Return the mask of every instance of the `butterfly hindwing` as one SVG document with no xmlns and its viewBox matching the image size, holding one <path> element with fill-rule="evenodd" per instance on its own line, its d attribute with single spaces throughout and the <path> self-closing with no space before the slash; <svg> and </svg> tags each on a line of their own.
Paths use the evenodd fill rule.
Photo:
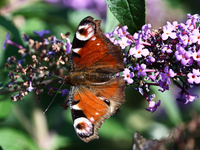
<svg viewBox="0 0 200 150">
<path fill-rule="evenodd" d="M 124 79 L 122 78 L 113 78 L 106 83 L 96 84 L 92 83 L 94 84 L 89 85 L 89 87 L 85 86 L 78 86 L 74 87 L 75 89 L 72 102 L 71 107 L 72 118 L 74 122 L 74 127 L 78 136 L 83 140 L 83 141 L 88 142 L 93 139 L 98 138 L 98 130 L 103 122 L 113 114 L 114 114 L 119 107 L 119 105 L 125 101 L 124 99 L 124 95 L 121 93 L 125 90 Z"/>
</svg>

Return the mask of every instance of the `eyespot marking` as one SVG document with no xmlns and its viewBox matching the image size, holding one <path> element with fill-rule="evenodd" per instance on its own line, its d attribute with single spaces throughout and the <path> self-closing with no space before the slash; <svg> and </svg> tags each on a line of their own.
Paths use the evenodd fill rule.
<svg viewBox="0 0 200 150">
<path fill-rule="evenodd" d="M 88 119 L 84 117 L 81 117 L 74 120 L 74 128 L 75 128 L 78 135 L 82 137 L 86 137 L 92 135 L 93 133 L 93 125 Z"/>
<path fill-rule="evenodd" d="M 106 99 L 104 101 L 109 107 L 110 105 L 110 101 Z"/>
<path fill-rule="evenodd" d="M 79 26 L 77 31 L 76 32 L 76 38 L 82 41 L 85 41 L 90 39 L 94 34 L 94 30 L 95 26 L 91 24 L 87 24 L 85 25 L 81 25 Z"/>
</svg>

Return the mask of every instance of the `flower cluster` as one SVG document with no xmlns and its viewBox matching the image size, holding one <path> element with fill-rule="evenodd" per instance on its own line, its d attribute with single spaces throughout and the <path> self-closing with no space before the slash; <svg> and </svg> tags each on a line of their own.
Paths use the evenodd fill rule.
<svg viewBox="0 0 200 150">
<path fill-rule="evenodd" d="M 159 91 L 164 92 L 165 90 L 169 90 L 169 85 L 173 83 L 180 88 L 180 97 L 176 99 L 185 104 L 192 102 L 198 98 L 198 95 L 190 94 L 187 90 L 199 85 L 200 81 L 200 20 L 200 15 L 188 15 L 187 21 L 184 23 L 179 23 L 175 21 L 172 23 L 168 22 L 164 27 L 157 30 L 150 30 L 151 26 L 150 24 L 144 25 L 141 30 L 131 36 L 127 31 L 127 26 L 121 27 L 123 28 L 116 27 L 113 32 L 105 34 L 113 43 L 121 47 L 123 54 L 125 68 L 123 72 L 116 74 L 123 76 L 126 83 L 145 97 L 149 104 L 149 108 L 145 109 L 153 113 L 162 102 L 159 99 L 157 104 L 153 99 L 155 99 L 155 94 L 150 94 L 150 86 L 159 86 Z M 9 88 L 14 86 L 20 89 L 19 95 L 12 96 L 13 101 L 19 100 L 30 91 L 35 91 L 38 96 L 42 91 L 43 87 L 49 88 L 50 94 L 54 91 L 60 91 L 64 95 L 68 94 L 67 89 L 63 90 L 47 85 L 47 84 L 51 83 L 49 77 L 55 74 L 61 77 L 69 73 L 69 69 L 68 65 L 65 65 L 68 60 L 69 54 L 71 47 L 70 41 L 67 34 L 65 36 L 61 34 L 62 39 L 66 41 L 59 40 L 54 35 L 46 39 L 44 38 L 44 34 L 49 34 L 49 31 L 43 30 L 39 32 L 33 32 L 41 38 L 41 41 L 34 41 L 24 34 L 23 37 L 27 46 L 21 46 L 16 44 L 9 40 L 9 34 L 8 34 L 4 45 L 4 49 L 6 43 L 20 48 L 18 52 L 22 55 L 20 60 L 18 60 L 13 56 L 9 58 L 6 67 L 14 68 L 12 72 L 9 75 L 11 82 L 7 85 Z M 30 60 L 24 59 L 29 56 Z M 20 77 L 23 81 L 19 80 Z"/>
<path fill-rule="evenodd" d="M 188 14 L 186 23 L 179 23 L 175 21 L 173 23 L 167 22 L 168 24 L 158 30 L 150 30 L 151 26 L 150 24 L 144 25 L 141 30 L 136 33 L 132 36 L 126 31 L 127 27 L 125 26 L 119 29 L 118 26 L 112 33 L 106 34 L 109 39 L 115 44 L 120 45 L 124 55 L 124 60 L 125 68 L 122 75 L 126 81 L 132 88 L 137 90 L 145 97 L 149 104 L 149 106 L 146 110 L 154 112 L 160 104 L 160 99 L 157 104 L 153 101 L 155 95 L 149 95 L 149 90 L 150 86 L 158 86 L 160 87 L 159 91 L 164 92 L 165 90 L 169 90 L 169 86 L 171 83 L 171 81 L 180 88 L 180 97 L 176 99 L 186 104 L 193 101 L 198 98 L 198 95 L 189 95 L 188 89 L 199 85 L 200 81 L 200 24 L 200 16 L 196 14 L 192 16 L 193 15 Z M 116 34 L 119 38 L 115 38 Z"/>
<path fill-rule="evenodd" d="M 61 90 L 52 86 L 47 86 L 50 84 L 57 83 L 59 79 L 58 78 L 50 79 L 50 76 L 53 76 L 55 74 L 60 77 L 62 77 L 69 72 L 69 67 L 64 63 L 68 62 L 68 56 L 71 49 L 70 39 L 69 41 L 68 35 L 65 36 L 61 34 L 62 39 L 66 40 L 65 42 L 56 38 L 55 36 L 47 37 L 49 38 L 45 39 L 43 35 L 51 33 L 48 30 L 34 31 L 34 33 L 40 37 L 40 41 L 35 41 L 30 38 L 25 34 L 22 35 L 26 45 L 24 46 L 19 45 L 9 40 L 10 36 L 8 32 L 5 42 L 3 46 L 4 50 L 6 48 L 6 44 L 12 45 L 18 48 L 18 52 L 21 56 L 21 60 L 17 60 L 15 56 L 12 56 L 7 59 L 7 63 L 5 65 L 6 68 L 10 68 L 12 71 L 8 75 L 11 81 L 7 85 L 8 89 L 13 87 L 15 91 L 19 91 L 20 92 L 16 95 L 10 97 L 14 101 L 20 100 L 26 95 L 30 92 L 34 92 L 38 95 L 38 100 L 40 100 L 40 95 L 43 91 L 44 87 L 49 89 L 49 94 L 52 94 L 53 91 L 57 91 L 61 92 L 63 96 L 68 94 L 68 90 L 66 89 Z"/>
</svg>

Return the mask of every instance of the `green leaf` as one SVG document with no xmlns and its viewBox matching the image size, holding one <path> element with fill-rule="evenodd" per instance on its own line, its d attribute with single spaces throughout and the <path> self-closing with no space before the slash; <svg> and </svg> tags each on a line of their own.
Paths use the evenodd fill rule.
<svg viewBox="0 0 200 150">
<path fill-rule="evenodd" d="M 23 45 L 23 40 L 22 42 L 21 34 L 20 34 L 18 29 L 15 27 L 13 23 L 2 16 L 0 16 L 0 26 L 2 26 L 9 31 L 14 35 L 13 39 L 17 44 L 22 45 Z"/>
<path fill-rule="evenodd" d="M 7 150 L 21 150 L 25 149 L 30 150 L 37 150 L 39 149 L 30 137 L 29 137 L 23 133 L 17 130 L 16 130 L 9 128 L 1 128 L 0 131 L 0 145 L 2 149 Z"/>
<path fill-rule="evenodd" d="M 113 14 L 119 21 L 122 25 L 127 25 L 128 27 L 128 31 L 132 34 L 140 29 L 145 23 L 145 1 L 143 0 L 105 0 L 106 3 L 110 10 Z"/>
<path fill-rule="evenodd" d="M 2 101 L 0 101 L 0 113 L 1 111 L 0 115 L 0 119 L 2 119 L 6 118 L 9 114 L 11 110 L 12 105 L 12 101 L 10 100 L 10 96 L 8 99 L 8 96 L 1 95 L 0 98 L 0 100 L 4 98 L 4 100 Z"/>
<path fill-rule="evenodd" d="M 4 7 L 6 4 L 7 3 L 9 2 L 5 0 L 1 0 L 0 3 L 0 8 Z"/>
<path fill-rule="evenodd" d="M 42 20 L 49 23 L 50 25 L 51 23 L 58 24 L 67 24 L 67 18 L 70 11 L 70 9 L 62 8 L 55 5 L 51 5 L 46 3 L 34 2 L 36 3 L 31 3 L 27 5 L 27 6 L 17 10 L 12 13 L 13 16 L 21 15 L 27 19 L 32 18 L 37 18 L 37 20 Z"/>
<path fill-rule="evenodd" d="M 4 88 L 4 87 L 8 84 L 4 82 L 0 82 L 0 90 Z"/>
</svg>

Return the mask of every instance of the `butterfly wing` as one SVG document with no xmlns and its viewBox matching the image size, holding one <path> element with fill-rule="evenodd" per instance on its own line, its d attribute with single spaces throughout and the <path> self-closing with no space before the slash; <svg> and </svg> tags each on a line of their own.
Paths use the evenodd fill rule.
<svg viewBox="0 0 200 150">
<path fill-rule="evenodd" d="M 80 139 L 81 139 L 86 142 L 89 142 L 90 140 L 98 138 L 98 130 L 103 122 L 113 114 L 114 114 L 121 104 L 121 103 L 125 102 L 124 97 L 125 84 L 123 78 L 115 78 L 103 83 L 93 83 L 88 86 L 73 86 L 71 90 L 71 92 L 75 92 L 70 95 L 71 101 L 71 112 L 75 130 Z"/>
<path fill-rule="evenodd" d="M 71 70 L 74 71 L 80 71 L 78 70 L 84 71 L 82 70 L 93 72 L 110 73 L 114 73 L 122 71 L 124 67 L 123 64 L 123 60 L 121 51 L 120 47 L 115 45 L 105 36 L 100 28 L 100 20 L 97 20 L 93 21 L 93 18 L 89 16 L 82 20 L 79 25 L 75 35 L 74 38 L 72 45 L 71 66 Z"/>
</svg>

